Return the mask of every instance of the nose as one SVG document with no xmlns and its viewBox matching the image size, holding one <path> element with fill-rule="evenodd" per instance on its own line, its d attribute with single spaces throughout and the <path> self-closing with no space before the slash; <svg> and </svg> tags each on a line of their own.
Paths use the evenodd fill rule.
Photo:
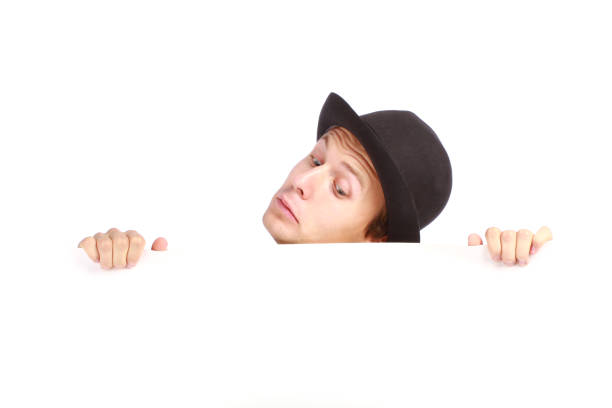
<svg viewBox="0 0 612 408">
<path fill-rule="evenodd" d="M 326 164 L 322 164 L 322 165 L 311 168 L 297 175 L 296 176 L 293 181 L 293 186 L 297 191 L 299 196 L 303 199 L 309 199 L 313 194 L 317 187 L 321 185 L 326 176 L 327 172 Z"/>
</svg>

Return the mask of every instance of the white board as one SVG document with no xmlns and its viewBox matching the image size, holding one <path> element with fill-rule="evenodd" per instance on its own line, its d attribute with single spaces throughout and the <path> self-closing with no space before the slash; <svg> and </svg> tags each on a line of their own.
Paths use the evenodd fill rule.
<svg viewBox="0 0 612 408">
<path fill-rule="evenodd" d="M 0 283 L 0 362 L 0 406 L 127 407 L 197 406 L 274 407 L 335 406 L 369 407 L 412 406 L 609 406 L 612 401 L 609 386 L 612 382 L 610 274 L 600 269 L 569 264 L 562 258 L 567 246 L 552 240 L 524 267 L 493 264 L 484 247 L 413 244 L 357 244 L 267 245 L 229 248 L 221 246 L 197 254 L 177 247 L 164 252 L 147 251 L 135 269 L 102 270 L 79 249 L 65 252 L 66 268 L 37 267 L 3 274 Z"/>
</svg>

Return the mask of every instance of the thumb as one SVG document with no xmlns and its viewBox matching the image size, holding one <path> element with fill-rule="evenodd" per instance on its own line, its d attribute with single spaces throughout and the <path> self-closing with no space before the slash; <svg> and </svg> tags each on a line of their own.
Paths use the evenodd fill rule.
<svg viewBox="0 0 612 408">
<path fill-rule="evenodd" d="M 468 246 L 476 246 L 484 244 L 481 238 L 478 234 L 474 233 L 473 233 L 468 236 Z"/>
<path fill-rule="evenodd" d="M 153 243 L 151 249 L 155 251 L 163 251 L 167 250 L 167 248 L 168 244 L 166 239 L 162 237 L 158 237 Z"/>
</svg>

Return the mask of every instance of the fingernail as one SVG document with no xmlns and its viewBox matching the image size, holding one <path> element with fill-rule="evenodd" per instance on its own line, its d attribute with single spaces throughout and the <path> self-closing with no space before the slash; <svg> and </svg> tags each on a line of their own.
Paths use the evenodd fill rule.
<svg viewBox="0 0 612 408">
<path fill-rule="evenodd" d="M 525 266 L 526 262 L 523 260 L 519 260 L 519 265 L 521 266 Z"/>
<path fill-rule="evenodd" d="M 533 254 L 531 255 L 535 254 L 536 250 L 536 248 L 534 245 L 531 249 L 530 254 Z"/>
<path fill-rule="evenodd" d="M 127 268 L 132 268 L 134 265 L 135 264 L 129 263 L 127 264 Z"/>
</svg>

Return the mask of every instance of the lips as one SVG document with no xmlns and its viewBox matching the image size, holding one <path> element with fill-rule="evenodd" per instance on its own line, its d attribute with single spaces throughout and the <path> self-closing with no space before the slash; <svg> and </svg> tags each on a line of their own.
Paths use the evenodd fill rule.
<svg viewBox="0 0 612 408">
<path fill-rule="evenodd" d="M 300 223 L 299 222 L 292 209 L 285 199 L 282 197 L 278 197 L 279 202 L 280 200 L 281 205 L 285 207 L 288 210 L 298 223 Z"/>
</svg>

